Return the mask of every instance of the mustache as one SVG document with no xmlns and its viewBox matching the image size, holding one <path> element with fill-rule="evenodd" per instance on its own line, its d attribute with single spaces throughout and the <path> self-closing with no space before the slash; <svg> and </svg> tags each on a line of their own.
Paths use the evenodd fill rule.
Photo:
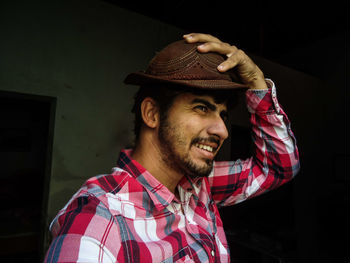
<svg viewBox="0 0 350 263">
<path fill-rule="evenodd" d="M 215 143 L 217 146 L 217 148 L 220 144 L 220 140 L 216 139 L 218 138 L 212 137 L 205 138 L 199 137 L 196 138 L 192 140 L 192 144 L 201 143 L 207 143 L 205 142 Z"/>
</svg>

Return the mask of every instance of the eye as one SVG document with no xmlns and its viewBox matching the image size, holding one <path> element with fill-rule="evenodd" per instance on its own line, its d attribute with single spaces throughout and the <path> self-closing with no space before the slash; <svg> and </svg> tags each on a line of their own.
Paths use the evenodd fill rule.
<svg viewBox="0 0 350 263">
<path fill-rule="evenodd" d="M 206 113 L 207 111 L 208 113 L 208 107 L 203 105 L 199 105 L 194 108 L 197 109 L 201 111 Z"/>
</svg>

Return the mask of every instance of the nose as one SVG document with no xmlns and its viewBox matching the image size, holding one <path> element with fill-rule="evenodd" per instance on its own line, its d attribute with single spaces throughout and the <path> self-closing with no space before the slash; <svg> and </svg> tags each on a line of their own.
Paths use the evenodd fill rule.
<svg viewBox="0 0 350 263">
<path fill-rule="evenodd" d="M 228 135 L 228 131 L 225 123 L 221 117 L 219 116 L 218 116 L 214 119 L 213 119 L 208 128 L 207 132 L 211 135 L 215 135 L 221 139 L 219 140 L 223 140 L 227 139 Z"/>
</svg>

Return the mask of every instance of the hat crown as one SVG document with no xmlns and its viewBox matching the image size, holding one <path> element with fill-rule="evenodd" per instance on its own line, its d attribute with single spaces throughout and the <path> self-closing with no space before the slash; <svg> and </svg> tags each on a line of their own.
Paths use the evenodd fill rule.
<svg viewBox="0 0 350 263">
<path fill-rule="evenodd" d="M 224 57 L 220 54 L 211 52 L 207 53 L 200 53 L 196 47 L 202 43 L 186 43 L 183 39 L 172 43 L 163 49 L 151 60 L 145 73 L 157 76 L 161 76 L 164 78 L 175 80 L 208 80 L 206 79 L 215 80 L 231 80 L 230 75 L 221 73 L 217 70 L 217 66 L 224 61 Z"/>
</svg>

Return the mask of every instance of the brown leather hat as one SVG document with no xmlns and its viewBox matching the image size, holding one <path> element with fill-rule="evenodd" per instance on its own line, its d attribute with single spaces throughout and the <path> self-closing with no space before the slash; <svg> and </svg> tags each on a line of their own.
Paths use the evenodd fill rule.
<svg viewBox="0 0 350 263">
<path fill-rule="evenodd" d="M 184 40 L 180 40 L 172 43 L 167 46 L 156 55 L 150 62 L 146 71 L 135 72 L 128 75 L 124 82 L 127 84 L 141 85 L 148 84 L 172 83 L 196 88 L 207 89 L 228 89 L 247 88 L 247 86 L 239 82 L 237 78 L 233 74 L 232 70 L 228 72 L 222 73 L 217 70 L 217 66 L 225 60 L 224 56 L 214 52 L 204 53 L 197 52 L 197 46 L 202 43 L 188 43 Z"/>
</svg>

